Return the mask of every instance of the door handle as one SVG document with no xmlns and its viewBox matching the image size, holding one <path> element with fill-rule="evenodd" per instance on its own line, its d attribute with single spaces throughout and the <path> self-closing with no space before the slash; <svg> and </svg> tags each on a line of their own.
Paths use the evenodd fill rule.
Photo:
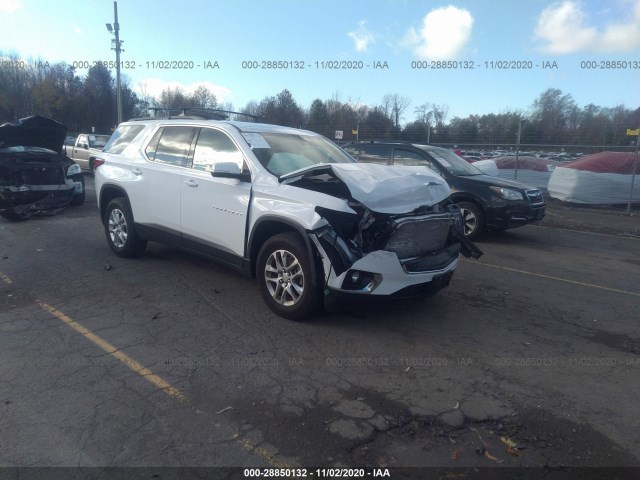
<svg viewBox="0 0 640 480">
<path fill-rule="evenodd" d="M 132 168 L 131 171 L 133 174 L 138 175 L 142 175 L 142 171 L 138 168 Z"/>
<path fill-rule="evenodd" d="M 198 183 L 196 181 L 192 180 L 187 180 L 189 181 L 185 181 L 185 184 L 190 187 L 198 187 Z"/>
</svg>

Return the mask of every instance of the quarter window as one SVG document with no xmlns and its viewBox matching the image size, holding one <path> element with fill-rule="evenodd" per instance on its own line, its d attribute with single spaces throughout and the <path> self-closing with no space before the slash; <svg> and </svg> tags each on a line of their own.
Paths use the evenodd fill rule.
<svg viewBox="0 0 640 480">
<path fill-rule="evenodd" d="M 198 137 L 194 151 L 192 168 L 200 171 L 213 172 L 215 163 L 230 162 L 238 164 L 241 171 L 243 169 L 244 161 L 242 153 L 237 148 L 231 139 L 224 133 L 218 130 L 207 128 L 202 128 Z"/>
<path fill-rule="evenodd" d="M 120 154 L 140 132 L 144 129 L 144 125 L 120 125 L 110 138 L 103 150 L 106 153 Z"/>
</svg>

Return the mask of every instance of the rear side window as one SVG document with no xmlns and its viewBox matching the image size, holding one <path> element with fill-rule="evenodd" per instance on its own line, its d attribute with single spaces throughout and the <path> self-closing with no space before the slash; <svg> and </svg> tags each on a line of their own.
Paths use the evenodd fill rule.
<svg viewBox="0 0 640 480">
<path fill-rule="evenodd" d="M 383 145 L 375 144 L 368 145 L 364 145 L 360 154 L 358 161 L 360 162 L 367 163 L 388 164 L 390 159 L 390 153 L 391 147 Z"/>
<path fill-rule="evenodd" d="M 102 151 L 106 153 L 122 153 L 144 128 L 144 125 L 120 125 L 113 134 Z"/>
<path fill-rule="evenodd" d="M 150 160 L 167 164 L 184 167 L 187 165 L 187 159 L 193 137 L 195 131 L 195 127 L 172 126 L 162 128 L 155 134 L 145 151 Z"/>
</svg>

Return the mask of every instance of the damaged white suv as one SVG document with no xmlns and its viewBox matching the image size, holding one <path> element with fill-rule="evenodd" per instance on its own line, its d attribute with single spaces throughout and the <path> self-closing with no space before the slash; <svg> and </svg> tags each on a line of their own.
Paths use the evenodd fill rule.
<svg viewBox="0 0 640 480">
<path fill-rule="evenodd" d="M 118 256 L 131 257 L 142 254 L 148 240 L 168 243 L 217 260 L 258 279 L 264 301 L 277 314 L 290 319 L 303 319 L 321 308 L 323 299 L 346 293 L 364 296 L 408 296 L 436 291 L 448 285 L 461 253 L 477 257 L 482 254 L 462 236 L 459 209 L 448 200 L 450 189 L 442 179 L 424 167 L 397 167 L 359 163 L 324 137 L 308 131 L 263 124 L 175 117 L 127 121 L 119 126 L 104 149 L 102 158 L 96 160 L 96 192 L 107 241 Z"/>
</svg>

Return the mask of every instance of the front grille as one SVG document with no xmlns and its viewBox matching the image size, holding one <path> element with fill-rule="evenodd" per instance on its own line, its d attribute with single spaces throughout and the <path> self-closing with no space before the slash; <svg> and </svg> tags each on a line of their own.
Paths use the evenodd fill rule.
<svg viewBox="0 0 640 480">
<path fill-rule="evenodd" d="M 532 205 L 536 206 L 537 205 L 542 205 L 546 202 L 544 202 L 544 198 L 542 192 L 539 190 L 527 190 L 526 194 L 530 201 Z"/>
<path fill-rule="evenodd" d="M 400 260 L 419 257 L 441 251 L 445 246 L 453 220 L 451 215 L 447 214 L 403 218 L 396 221 L 396 229 L 388 241 L 385 249 L 389 251 L 395 252 Z"/>
</svg>

